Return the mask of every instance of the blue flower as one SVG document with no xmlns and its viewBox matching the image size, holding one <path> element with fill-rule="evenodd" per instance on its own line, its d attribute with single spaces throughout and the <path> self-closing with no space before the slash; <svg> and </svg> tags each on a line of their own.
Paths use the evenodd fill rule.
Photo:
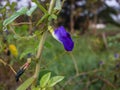
<svg viewBox="0 0 120 90">
<path fill-rule="evenodd" d="M 74 46 L 74 43 L 72 39 L 71 38 L 70 34 L 67 32 L 63 26 L 61 26 L 59 27 L 53 31 L 51 31 L 52 34 L 54 38 L 60 42 L 62 44 L 63 44 L 64 47 L 66 51 L 72 51 Z"/>
</svg>

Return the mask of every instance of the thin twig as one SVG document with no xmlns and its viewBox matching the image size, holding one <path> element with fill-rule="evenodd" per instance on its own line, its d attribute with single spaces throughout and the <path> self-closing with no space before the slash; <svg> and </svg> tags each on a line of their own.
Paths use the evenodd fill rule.
<svg viewBox="0 0 120 90">
<path fill-rule="evenodd" d="M 95 80 L 88 81 L 86 84 L 86 86 L 84 90 L 89 90 L 89 86 L 93 83 L 94 83 L 100 79 L 93 79 Z"/>
<path fill-rule="evenodd" d="M 99 76 L 94 76 L 97 78 L 101 80 L 109 86 L 115 89 L 117 87 L 111 83 L 111 82 L 104 78 Z"/>
<path fill-rule="evenodd" d="M 106 48 L 107 50 L 108 46 L 108 45 L 105 33 L 104 31 L 102 34 L 103 41 Z"/>
<path fill-rule="evenodd" d="M 7 64 L 7 63 L 3 61 L 5 60 L 0 59 L 0 61 L 3 65 L 4 64 L 5 67 Z"/>
<path fill-rule="evenodd" d="M 10 26 L 10 29 L 13 33 L 15 35 L 18 37 L 19 37 L 21 36 L 17 34 L 14 30 L 12 26 Z"/>
<path fill-rule="evenodd" d="M 16 72 L 13 67 L 5 62 L 4 60 L 0 59 L 0 61 L 3 65 L 4 63 L 4 66 L 9 66 L 9 67 L 14 74 L 16 75 Z M 22 79 L 20 77 L 20 82 L 22 82 Z"/>
<path fill-rule="evenodd" d="M 28 24 L 29 25 L 33 23 L 30 22 L 22 22 L 18 23 L 15 23 L 11 25 L 16 26 Z"/>
<path fill-rule="evenodd" d="M 86 72 L 82 72 L 77 75 L 73 76 L 67 80 L 63 87 L 64 88 L 67 84 L 68 86 L 68 82 L 69 83 L 74 79 L 82 75 L 86 75 L 90 73 L 95 73 L 103 70 L 99 69 L 94 69 L 96 70 Z"/>
<path fill-rule="evenodd" d="M 10 28 L 11 32 L 13 32 L 13 33 L 17 38 L 22 39 L 27 39 L 28 41 L 28 39 L 36 37 L 35 33 L 34 35 L 25 36 L 21 36 L 15 32 L 13 27 L 11 25 Z"/>
</svg>

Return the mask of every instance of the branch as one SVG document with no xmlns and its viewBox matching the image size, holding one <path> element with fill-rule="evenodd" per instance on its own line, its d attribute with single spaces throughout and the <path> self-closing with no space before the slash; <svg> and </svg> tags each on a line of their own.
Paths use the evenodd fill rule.
<svg viewBox="0 0 120 90">
<path fill-rule="evenodd" d="M 77 75 L 73 76 L 67 80 L 63 87 L 61 88 L 63 88 L 74 79 L 82 75 L 88 75 L 90 73 L 95 73 L 103 70 L 99 69 L 94 69 L 96 70 L 86 72 L 82 72 Z"/>
<path fill-rule="evenodd" d="M 41 40 L 40 39 L 38 50 L 36 56 L 37 62 L 34 76 L 32 76 L 36 79 L 38 77 L 40 70 L 40 66 L 41 58 L 40 60 L 43 49 L 44 44 L 47 34 L 47 29 L 43 34 Z M 56 0 L 51 0 L 50 5 L 48 12 L 50 14 L 51 14 Z"/>
<path fill-rule="evenodd" d="M 104 78 L 99 76 L 94 76 L 97 78 L 103 81 L 104 83 L 113 88 L 116 89 L 116 86 L 111 83 L 111 82 Z"/>
<path fill-rule="evenodd" d="M 27 24 L 30 25 L 28 24 L 33 24 L 30 22 L 21 22 L 19 23 L 15 23 L 11 25 L 16 26 Z"/>
<path fill-rule="evenodd" d="M 15 75 L 16 75 L 16 72 L 12 66 L 8 64 L 2 59 L 0 59 L 0 61 L 4 66 L 8 66 Z M 22 79 L 20 78 L 21 83 L 22 81 Z"/>
</svg>

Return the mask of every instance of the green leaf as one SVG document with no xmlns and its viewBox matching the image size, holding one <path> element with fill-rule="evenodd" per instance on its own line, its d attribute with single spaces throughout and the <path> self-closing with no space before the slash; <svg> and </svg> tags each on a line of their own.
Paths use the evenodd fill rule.
<svg viewBox="0 0 120 90">
<path fill-rule="evenodd" d="M 29 53 L 30 53 L 30 51 L 26 51 L 24 52 L 20 55 L 20 59 L 21 59 Z"/>
<path fill-rule="evenodd" d="M 32 76 L 31 78 L 27 79 L 24 83 L 17 88 L 17 90 L 25 90 L 33 83 L 34 79 Z"/>
<path fill-rule="evenodd" d="M 40 90 L 40 88 L 36 87 L 38 88 L 33 88 L 30 90 Z"/>
<path fill-rule="evenodd" d="M 37 8 L 37 4 L 36 4 L 29 9 L 31 10 L 28 10 L 26 14 L 29 16 L 31 16 L 31 15 L 35 10 Z"/>
<path fill-rule="evenodd" d="M 20 58 L 21 59 L 27 55 L 27 54 L 31 53 L 31 54 L 35 52 L 37 50 L 30 48 L 27 49 L 22 52 L 24 53 L 21 53 Z"/>
<path fill-rule="evenodd" d="M 58 83 L 59 82 L 63 80 L 65 78 L 62 76 L 56 76 L 52 78 L 48 81 L 48 87 L 52 87 Z"/>
<path fill-rule="evenodd" d="M 40 90 L 40 88 L 39 87 L 34 85 L 34 87 L 32 84 L 31 89 L 32 90 Z"/>
<path fill-rule="evenodd" d="M 56 0 L 56 4 L 54 9 L 59 10 L 61 10 L 61 6 L 62 8 L 61 4 L 61 0 Z"/>
<path fill-rule="evenodd" d="M 41 10 L 45 13 L 49 13 L 48 12 L 38 1 L 39 0 L 33 0 L 37 5 L 40 9 Z"/>
<path fill-rule="evenodd" d="M 18 17 L 21 15 L 25 14 L 27 11 L 28 10 L 27 7 L 22 7 L 20 10 L 16 11 L 13 15 L 8 18 L 4 20 L 3 25 L 4 26 L 6 26 L 12 22 Z"/>
<path fill-rule="evenodd" d="M 48 73 L 43 76 L 42 77 L 40 81 L 40 87 L 42 87 L 42 88 L 46 86 L 50 78 L 51 74 L 50 72 Z"/>
<path fill-rule="evenodd" d="M 40 85 L 40 81 L 43 75 L 45 75 L 47 73 L 51 72 L 51 77 L 56 75 L 56 73 L 50 70 L 46 70 L 48 69 L 44 70 L 41 70 L 39 73 L 37 84 L 38 85 Z"/>
</svg>

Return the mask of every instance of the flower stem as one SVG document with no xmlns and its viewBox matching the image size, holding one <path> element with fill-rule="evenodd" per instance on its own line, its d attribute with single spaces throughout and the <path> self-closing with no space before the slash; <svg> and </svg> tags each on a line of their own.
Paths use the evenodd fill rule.
<svg viewBox="0 0 120 90">
<path fill-rule="evenodd" d="M 73 54 L 72 53 L 71 51 L 70 54 L 71 57 L 75 68 L 76 74 L 77 76 L 79 73 L 79 71 L 77 63 L 75 58 Z"/>
<path fill-rule="evenodd" d="M 44 44 L 47 34 L 47 29 L 43 34 L 39 43 L 38 51 L 37 52 L 36 56 L 37 62 L 35 72 L 33 77 L 36 79 L 38 76 L 40 71 L 40 67 L 41 57 L 43 49 Z M 50 5 L 48 12 L 50 14 L 51 14 L 54 7 L 55 1 L 56 0 L 51 0 Z"/>
</svg>

